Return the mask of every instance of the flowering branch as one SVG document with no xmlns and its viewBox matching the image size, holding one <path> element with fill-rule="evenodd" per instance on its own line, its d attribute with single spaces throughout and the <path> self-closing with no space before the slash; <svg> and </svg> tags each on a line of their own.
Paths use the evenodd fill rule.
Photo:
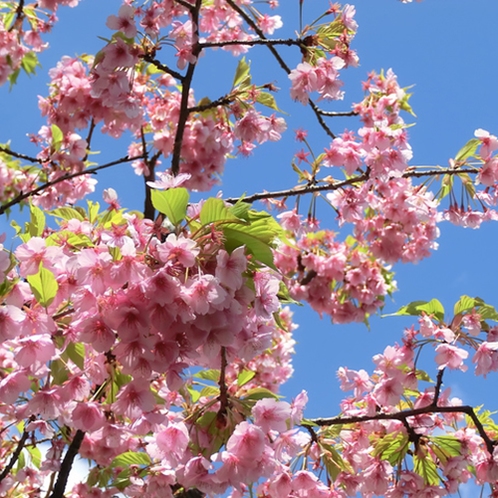
<svg viewBox="0 0 498 498">
<path fill-rule="evenodd" d="M 64 493 L 72 466 L 75 458 L 78 453 L 79 449 L 84 438 L 85 433 L 78 429 L 70 445 L 69 446 L 61 465 L 55 485 L 54 489 L 49 498 L 64 498 Z"/>
<path fill-rule="evenodd" d="M 253 20 L 242 8 L 235 4 L 233 0 L 227 0 L 227 2 L 247 23 L 257 34 L 261 40 L 267 40 L 263 32 Z M 310 99 L 308 101 L 312 110 L 313 110 L 320 125 L 324 130 L 332 139 L 336 137 L 327 125 L 320 114 L 318 106 Z M 265 44 L 277 61 L 280 66 L 287 74 L 291 74 L 291 70 L 274 46 L 273 44 Z"/>
<path fill-rule="evenodd" d="M 53 186 L 63 181 L 71 179 L 80 176 L 90 174 L 96 174 L 101 170 L 123 163 L 132 161 L 143 158 L 143 153 L 142 155 L 130 157 L 126 156 L 117 160 L 98 166 L 73 173 L 68 173 L 53 180 L 47 182 L 34 189 L 27 192 L 22 192 L 10 201 L 0 206 L 0 215 L 4 214 L 8 209 L 17 204 L 30 197 L 38 194 L 44 190 Z"/>
<path fill-rule="evenodd" d="M 240 201 L 251 203 L 260 200 L 295 196 L 326 191 L 333 191 L 344 187 L 350 185 L 362 182 L 367 180 L 369 176 L 366 172 L 343 181 L 336 182 L 319 185 L 308 185 L 298 186 L 284 190 L 269 192 L 256 193 L 249 196 L 244 196 L 236 198 L 228 198 L 224 200 L 229 203 L 234 204 Z M 424 171 L 412 170 L 406 171 L 400 176 L 404 178 L 413 177 L 428 177 L 442 175 L 475 174 L 479 171 L 474 168 L 442 168 L 440 169 L 432 169 Z"/>
<path fill-rule="evenodd" d="M 484 441 L 489 454 L 492 455 L 495 447 L 498 442 L 490 439 L 472 407 L 467 405 L 461 406 L 450 406 L 438 407 L 434 403 L 421 408 L 406 410 L 393 413 L 379 413 L 372 415 L 344 417 L 338 416 L 339 417 L 310 419 L 309 422 L 321 427 L 359 423 L 377 420 L 398 420 L 406 424 L 408 418 L 424 414 L 445 413 L 463 413 L 470 417 L 481 437 Z"/>
</svg>

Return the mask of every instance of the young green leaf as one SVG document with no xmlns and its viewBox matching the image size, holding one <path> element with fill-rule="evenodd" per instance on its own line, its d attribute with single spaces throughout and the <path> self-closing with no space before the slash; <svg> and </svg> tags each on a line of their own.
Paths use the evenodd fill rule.
<svg viewBox="0 0 498 498">
<path fill-rule="evenodd" d="M 232 89 L 242 84 L 247 82 L 248 79 L 250 84 L 250 63 L 246 62 L 245 57 L 242 57 L 237 66 L 233 82 Z"/>
<path fill-rule="evenodd" d="M 397 312 L 382 316 L 422 316 L 424 313 L 428 315 L 433 315 L 437 320 L 442 321 L 444 320 L 444 308 L 438 299 L 433 299 L 429 302 L 423 301 L 416 301 L 412 302 L 407 305 L 401 307 Z"/>
<path fill-rule="evenodd" d="M 125 467 L 131 465 L 150 465 L 151 463 L 150 457 L 146 453 L 140 452 L 136 452 L 128 451 L 114 458 L 111 464 L 111 467 Z"/>
<path fill-rule="evenodd" d="M 163 191 L 154 189 L 151 191 L 152 203 L 155 209 L 166 216 L 170 220 L 173 225 L 177 225 L 185 219 L 187 207 L 189 200 L 189 193 L 185 188 L 181 187 L 177 188 L 173 188 Z"/>
<path fill-rule="evenodd" d="M 58 284 L 53 273 L 45 268 L 40 263 L 40 268 L 37 274 L 28 276 L 27 280 L 38 303 L 45 307 L 49 306 L 57 294 L 58 288 Z"/>
<path fill-rule="evenodd" d="M 52 141 L 52 147 L 54 151 L 59 151 L 62 145 L 62 143 L 64 136 L 62 131 L 57 125 L 53 124 L 51 125 Z"/>
<path fill-rule="evenodd" d="M 460 162 L 464 161 L 475 154 L 478 147 L 481 142 L 478 138 L 471 139 L 460 149 L 455 157 L 455 162 Z"/>
</svg>

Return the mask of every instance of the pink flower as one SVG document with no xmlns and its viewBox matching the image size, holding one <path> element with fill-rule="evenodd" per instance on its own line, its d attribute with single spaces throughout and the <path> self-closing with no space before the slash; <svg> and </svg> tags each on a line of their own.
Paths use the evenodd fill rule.
<svg viewBox="0 0 498 498">
<path fill-rule="evenodd" d="M 240 459 L 254 461 L 260 459 L 263 453 L 265 446 L 265 436 L 263 432 L 260 428 L 245 421 L 238 424 L 226 444 L 227 451 Z"/>
<path fill-rule="evenodd" d="M 469 353 L 462 349 L 452 345 L 448 344 L 441 344 L 435 349 L 436 353 L 435 361 L 440 366 L 437 368 L 442 369 L 448 367 L 452 369 L 459 369 L 464 371 L 468 368 L 462 362 L 468 357 Z"/>
<path fill-rule="evenodd" d="M 291 408 L 289 403 L 285 402 L 279 402 L 272 398 L 265 398 L 256 402 L 252 410 L 252 413 L 254 417 L 254 423 L 259 426 L 265 432 L 272 430 L 284 432 L 288 429 L 287 425 L 291 414 Z"/>
<path fill-rule="evenodd" d="M 217 256 L 217 265 L 215 273 L 216 278 L 225 286 L 232 290 L 237 290 L 243 285 L 243 274 L 247 267 L 247 259 L 244 252 L 244 245 L 233 250 L 231 254 L 229 254 L 224 250 L 220 250 Z"/>
<path fill-rule="evenodd" d="M 165 242 L 157 245 L 157 251 L 160 258 L 165 263 L 170 260 L 176 260 L 185 267 L 190 267 L 194 265 L 196 256 L 199 254 L 199 250 L 196 246 L 196 242 L 181 235 L 177 237 L 177 235 L 172 233 L 167 237 Z"/>
<path fill-rule="evenodd" d="M 137 34 L 137 30 L 134 21 L 135 9 L 129 5 L 124 4 L 120 8 L 118 12 L 118 16 L 113 15 L 109 16 L 106 23 L 107 27 L 114 30 L 118 30 L 122 32 L 129 38 L 133 38 Z"/>
<path fill-rule="evenodd" d="M 106 419 L 101 406 L 93 402 L 85 402 L 81 403 L 78 403 L 72 414 L 72 419 L 74 427 L 85 432 L 93 432 L 99 430 L 105 423 Z"/>
</svg>

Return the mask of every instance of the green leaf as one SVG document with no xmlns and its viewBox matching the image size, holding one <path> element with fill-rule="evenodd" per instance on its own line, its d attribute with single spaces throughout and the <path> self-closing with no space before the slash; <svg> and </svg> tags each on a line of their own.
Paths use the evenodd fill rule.
<svg viewBox="0 0 498 498">
<path fill-rule="evenodd" d="M 56 359 L 51 361 L 50 366 L 50 370 L 54 384 L 61 385 L 68 379 L 68 371 L 64 363 L 61 359 Z"/>
<path fill-rule="evenodd" d="M 455 161 L 458 162 L 464 161 L 470 157 L 475 155 L 476 151 L 478 147 L 481 142 L 478 138 L 471 139 L 460 149 L 455 157 Z"/>
<path fill-rule="evenodd" d="M 37 274 L 28 276 L 27 280 L 38 303 L 45 307 L 49 306 L 57 294 L 58 288 L 58 284 L 53 273 L 45 268 L 40 263 L 40 268 Z"/>
<path fill-rule="evenodd" d="M 454 314 L 456 315 L 461 313 L 467 311 L 471 310 L 476 307 L 478 302 L 477 300 L 466 295 L 462 295 L 458 302 L 454 304 Z"/>
<path fill-rule="evenodd" d="M 408 436 L 400 432 L 393 434 L 388 434 L 381 438 L 373 444 L 374 449 L 372 455 L 383 460 L 388 460 L 390 464 L 394 466 L 400 463 L 406 455 L 409 444 Z"/>
<path fill-rule="evenodd" d="M 100 204 L 97 202 L 87 201 L 88 209 L 88 216 L 89 222 L 93 224 L 97 221 L 100 208 Z"/>
<path fill-rule="evenodd" d="M 391 314 L 383 315 L 384 316 L 422 316 L 424 313 L 428 315 L 433 315 L 437 320 L 442 321 L 444 320 L 444 308 L 438 299 L 433 299 L 429 302 L 423 301 L 416 301 L 412 302 L 407 305 L 403 306 L 396 312 Z"/>
<path fill-rule="evenodd" d="M 50 213 L 53 216 L 67 220 L 76 219 L 80 221 L 84 221 L 85 219 L 83 215 L 76 209 L 69 207 L 63 207 L 52 210 Z"/>
<path fill-rule="evenodd" d="M 175 226 L 185 219 L 187 207 L 189 199 L 189 193 L 185 188 L 179 187 L 181 188 L 173 188 L 163 191 L 152 189 L 151 193 L 152 203 L 155 209 L 166 216 Z"/>
<path fill-rule="evenodd" d="M 278 400 L 281 398 L 279 396 L 268 389 L 260 387 L 257 388 L 254 388 L 249 390 L 246 394 L 244 398 L 246 400 L 258 400 L 268 398 L 272 398 Z"/>
<path fill-rule="evenodd" d="M 33 466 L 39 469 L 41 464 L 41 453 L 40 449 L 36 446 L 28 446 L 27 449 L 30 455 L 31 462 Z"/>
<path fill-rule="evenodd" d="M 248 370 L 242 370 L 244 371 L 240 372 L 237 378 L 237 384 L 240 388 L 246 384 L 255 377 L 256 373 L 254 371 Z"/>
<path fill-rule="evenodd" d="M 128 451 L 116 457 L 111 463 L 111 467 L 126 467 L 132 465 L 151 465 L 151 461 L 149 456 L 145 453 L 141 452 L 136 452 Z"/>
<path fill-rule="evenodd" d="M 29 234 L 33 237 L 38 236 L 38 237 L 42 235 L 45 228 L 45 224 L 46 222 L 44 213 L 41 209 L 31 204 L 30 207 L 30 222 L 28 225 L 28 230 Z"/>
<path fill-rule="evenodd" d="M 431 448 L 441 462 L 445 464 L 449 458 L 456 457 L 461 455 L 462 447 L 461 443 L 456 437 L 448 435 L 443 436 L 432 436 L 430 442 Z"/>
<path fill-rule="evenodd" d="M 220 376 L 220 370 L 215 369 L 212 369 L 208 370 L 202 370 L 194 374 L 194 377 L 200 378 L 205 380 L 209 380 L 215 382 L 219 382 Z"/>
<path fill-rule="evenodd" d="M 274 269 L 272 247 L 273 241 L 283 233 L 282 229 L 278 223 L 267 213 L 250 211 L 248 214 L 249 224 L 241 224 L 229 223 L 222 226 L 225 237 L 225 248 L 230 253 L 238 247 L 245 245 L 248 252 L 253 255 L 256 261 L 261 263 Z"/>
<path fill-rule="evenodd" d="M 246 62 L 245 56 L 239 62 L 236 70 L 233 82 L 232 88 L 235 88 L 243 83 L 250 84 L 250 63 Z"/>
<path fill-rule="evenodd" d="M 37 66 L 41 66 L 39 62 L 38 58 L 35 52 L 30 51 L 25 54 L 21 61 L 21 66 L 22 68 L 28 75 L 35 74 L 35 70 Z"/>
<path fill-rule="evenodd" d="M 273 95 L 267 92 L 260 92 L 257 96 L 257 102 L 265 106 L 275 110 L 280 111 L 276 103 L 276 101 Z"/>
<path fill-rule="evenodd" d="M 206 386 L 201 390 L 200 394 L 200 397 L 216 397 L 220 395 L 220 391 L 219 388 L 212 386 Z"/>
<path fill-rule="evenodd" d="M 191 397 L 192 404 L 193 403 L 197 403 L 201 396 L 201 393 L 197 390 L 193 388 L 190 386 L 188 386 L 187 389 Z"/>
<path fill-rule="evenodd" d="M 65 351 L 74 364 L 78 366 L 82 370 L 84 369 L 85 347 L 83 343 L 74 343 L 70 342 L 66 348 Z"/>
<path fill-rule="evenodd" d="M 52 144 L 53 150 L 58 151 L 60 150 L 64 136 L 62 131 L 57 125 L 53 124 L 51 125 L 52 139 Z"/>
<path fill-rule="evenodd" d="M 227 207 L 222 199 L 214 198 L 208 198 L 204 203 L 201 209 L 199 217 L 202 224 L 205 225 L 211 223 L 223 221 L 238 220 L 229 207 Z"/>
<path fill-rule="evenodd" d="M 438 469 L 430 454 L 426 453 L 420 457 L 417 453 L 413 456 L 414 466 L 414 471 L 423 478 L 427 485 L 436 486 L 442 481 L 437 471 Z M 421 448 L 417 452 L 422 452 Z"/>
</svg>

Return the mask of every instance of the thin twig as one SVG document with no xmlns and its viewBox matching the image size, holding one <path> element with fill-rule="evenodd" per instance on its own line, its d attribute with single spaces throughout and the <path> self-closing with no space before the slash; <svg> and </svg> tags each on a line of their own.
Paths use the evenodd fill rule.
<svg viewBox="0 0 498 498">
<path fill-rule="evenodd" d="M 326 111 L 317 108 L 317 111 L 320 115 L 328 117 L 346 117 L 357 116 L 359 112 L 353 111 Z"/>
<path fill-rule="evenodd" d="M 239 201 L 250 203 L 260 200 L 295 196 L 326 191 L 332 191 L 367 180 L 369 177 L 367 173 L 362 173 L 361 175 L 342 181 L 334 182 L 326 184 L 310 185 L 299 186 L 284 190 L 258 193 L 247 196 L 243 196 L 235 198 L 229 198 L 225 199 L 226 202 L 234 204 Z M 443 168 L 439 169 L 433 169 L 424 171 L 412 170 L 407 171 L 400 176 L 404 178 L 415 177 L 427 177 L 443 175 L 456 175 L 465 173 L 472 174 L 476 174 L 479 170 L 472 168 Z"/>
<path fill-rule="evenodd" d="M 142 57 L 144 61 L 148 62 L 153 65 L 158 69 L 163 72 L 169 74 L 175 78 L 182 82 L 185 78 L 185 76 L 178 72 L 161 63 L 160 61 L 152 57 L 151 55 L 146 54 Z"/>
<path fill-rule="evenodd" d="M 222 47 L 236 45 L 244 45 L 248 46 L 263 45 L 269 45 L 302 46 L 302 41 L 298 39 L 276 39 L 258 38 L 260 39 L 240 40 L 230 40 L 215 42 L 203 42 L 199 44 L 200 49 L 209 48 Z"/>
<path fill-rule="evenodd" d="M 69 173 L 53 180 L 47 182 L 32 190 L 20 194 L 10 201 L 0 206 L 0 215 L 4 214 L 8 209 L 17 204 L 30 197 L 38 194 L 44 190 L 53 186 L 63 181 L 71 179 L 80 176 L 90 174 L 96 174 L 101 170 L 120 164 L 143 158 L 143 155 L 131 157 L 127 156 L 105 164 L 73 173 Z"/>
<path fill-rule="evenodd" d="M 6 154 L 16 158 L 25 160 L 32 163 L 41 164 L 47 162 L 46 160 L 41 159 L 37 158 L 13 151 L 8 148 L 1 146 L 0 147 L 0 152 L 2 152 Z"/>
<path fill-rule="evenodd" d="M 199 112 L 203 112 L 210 109 L 231 104 L 235 98 L 232 96 L 225 96 L 213 101 L 206 104 L 194 106 L 187 109 L 189 113 Z"/>
<path fill-rule="evenodd" d="M 434 391 L 434 398 L 432 404 L 432 405 L 437 407 L 439 400 L 442 385 L 443 381 L 444 368 L 442 368 L 442 369 L 438 371 L 435 388 Z"/>
</svg>

